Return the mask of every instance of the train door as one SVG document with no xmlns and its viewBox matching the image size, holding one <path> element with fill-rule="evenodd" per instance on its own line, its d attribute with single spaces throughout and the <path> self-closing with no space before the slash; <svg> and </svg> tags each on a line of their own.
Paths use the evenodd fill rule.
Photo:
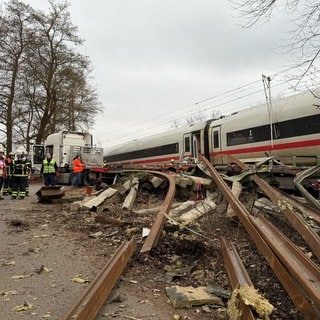
<svg viewBox="0 0 320 320">
<path fill-rule="evenodd" d="M 217 127 L 212 127 L 211 134 L 211 143 L 212 149 L 208 151 L 212 154 L 212 158 L 211 161 L 213 162 L 217 162 L 215 161 L 214 161 L 214 157 L 222 151 L 221 138 L 221 126 L 215 126 Z"/>
<path fill-rule="evenodd" d="M 182 159 L 188 159 L 195 161 L 193 162 L 197 162 L 200 150 L 200 131 L 195 131 L 195 132 L 184 134 L 183 145 L 183 150 Z"/>
<path fill-rule="evenodd" d="M 195 162 L 195 164 L 198 160 L 199 155 L 200 151 L 200 149 L 199 149 L 201 145 L 200 142 L 200 131 L 192 133 L 192 142 L 193 140 L 192 147 L 192 156 Z"/>
</svg>

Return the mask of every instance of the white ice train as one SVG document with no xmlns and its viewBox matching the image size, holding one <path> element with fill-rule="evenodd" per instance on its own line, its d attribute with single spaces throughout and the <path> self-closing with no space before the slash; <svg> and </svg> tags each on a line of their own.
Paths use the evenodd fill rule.
<svg viewBox="0 0 320 320">
<path fill-rule="evenodd" d="M 271 110 L 264 104 L 239 111 L 216 120 L 214 119 L 181 128 L 171 130 L 158 134 L 125 143 L 105 151 L 104 158 L 109 164 L 120 163 L 123 168 L 154 168 L 165 166 L 172 161 L 180 162 L 192 159 L 195 163 L 201 153 L 215 165 L 228 163 L 223 155 L 227 154 L 232 155 L 246 162 L 251 162 L 271 155 L 281 162 L 294 166 L 307 166 L 320 164 L 320 99 L 316 98 L 314 92 L 320 97 L 320 88 L 312 93 L 306 92 L 279 99 L 273 101 Z"/>
</svg>

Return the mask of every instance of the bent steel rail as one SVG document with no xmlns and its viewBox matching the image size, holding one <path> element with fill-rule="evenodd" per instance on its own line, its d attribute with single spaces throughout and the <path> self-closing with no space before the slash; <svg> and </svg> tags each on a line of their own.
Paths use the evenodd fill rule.
<svg viewBox="0 0 320 320">
<path fill-rule="evenodd" d="M 149 233 L 140 251 L 141 253 L 145 253 L 150 251 L 157 243 L 159 239 L 164 224 L 166 219 L 166 215 L 170 210 L 174 199 L 175 193 L 175 181 L 173 176 L 169 174 L 159 172 L 149 171 L 153 174 L 165 178 L 169 181 L 169 188 L 166 197 L 161 206 Z"/>
<path fill-rule="evenodd" d="M 279 208 L 291 224 L 298 232 L 308 245 L 311 249 L 316 257 L 320 260 L 320 238 L 318 234 L 311 228 L 301 216 L 292 210 L 292 203 L 297 204 L 287 196 L 281 193 L 271 186 L 264 180 L 254 174 L 253 176 L 253 180 L 261 189 Z M 228 155 L 228 158 L 234 162 L 242 169 L 249 169 L 249 167 L 245 164 L 239 160 L 233 157 Z M 315 218 L 320 216 L 319 211 L 309 208 L 310 209 L 304 208 Z M 302 204 L 299 206 L 302 207 Z"/>
<path fill-rule="evenodd" d="M 320 318 L 320 305 L 318 304 L 320 292 L 315 292 L 316 301 L 312 301 L 302 288 L 309 284 L 300 282 L 309 282 L 309 279 L 302 278 L 299 282 L 289 271 L 285 263 L 282 262 L 275 253 L 258 230 L 254 222 L 249 213 L 242 203 L 232 194 L 231 190 L 211 164 L 204 156 L 202 159 L 215 182 L 247 231 L 261 253 L 265 258 L 297 308 L 303 315 L 305 319 L 311 320 Z M 320 274 L 317 280 L 316 278 L 316 283 L 312 284 L 319 290 L 320 286 Z"/>
<path fill-rule="evenodd" d="M 64 320 L 82 320 L 95 319 L 101 307 L 108 296 L 121 273 L 127 264 L 136 247 L 136 241 L 133 237 L 130 241 L 123 242 L 122 244 L 107 263 L 101 270 L 84 293 L 67 314 L 64 318 Z"/>
<path fill-rule="evenodd" d="M 222 236 L 220 240 L 225 266 L 226 266 L 232 289 L 237 289 L 245 285 L 253 287 L 253 284 L 239 256 L 234 245 L 230 242 L 227 242 Z M 240 306 L 242 313 L 242 318 L 249 320 L 255 320 L 251 308 L 243 303 L 243 301 L 240 301 Z"/>
</svg>

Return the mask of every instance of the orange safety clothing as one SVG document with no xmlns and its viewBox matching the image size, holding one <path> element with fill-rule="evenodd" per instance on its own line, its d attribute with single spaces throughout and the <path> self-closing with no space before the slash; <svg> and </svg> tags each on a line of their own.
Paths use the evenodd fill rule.
<svg viewBox="0 0 320 320">
<path fill-rule="evenodd" d="M 82 162 L 81 164 L 81 160 L 78 158 L 77 158 L 73 160 L 73 170 L 75 173 L 82 172 L 84 170 L 84 166 L 85 166 Z"/>
</svg>

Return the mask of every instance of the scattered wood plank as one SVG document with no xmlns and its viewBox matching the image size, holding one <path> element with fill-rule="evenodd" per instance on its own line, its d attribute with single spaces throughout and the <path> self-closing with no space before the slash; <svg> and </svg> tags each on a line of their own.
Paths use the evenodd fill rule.
<svg viewBox="0 0 320 320">
<path fill-rule="evenodd" d="M 177 207 L 173 209 L 170 210 L 168 215 L 175 219 L 175 218 L 180 216 L 184 213 L 196 207 L 196 201 L 190 200 L 184 202 Z"/>
</svg>

